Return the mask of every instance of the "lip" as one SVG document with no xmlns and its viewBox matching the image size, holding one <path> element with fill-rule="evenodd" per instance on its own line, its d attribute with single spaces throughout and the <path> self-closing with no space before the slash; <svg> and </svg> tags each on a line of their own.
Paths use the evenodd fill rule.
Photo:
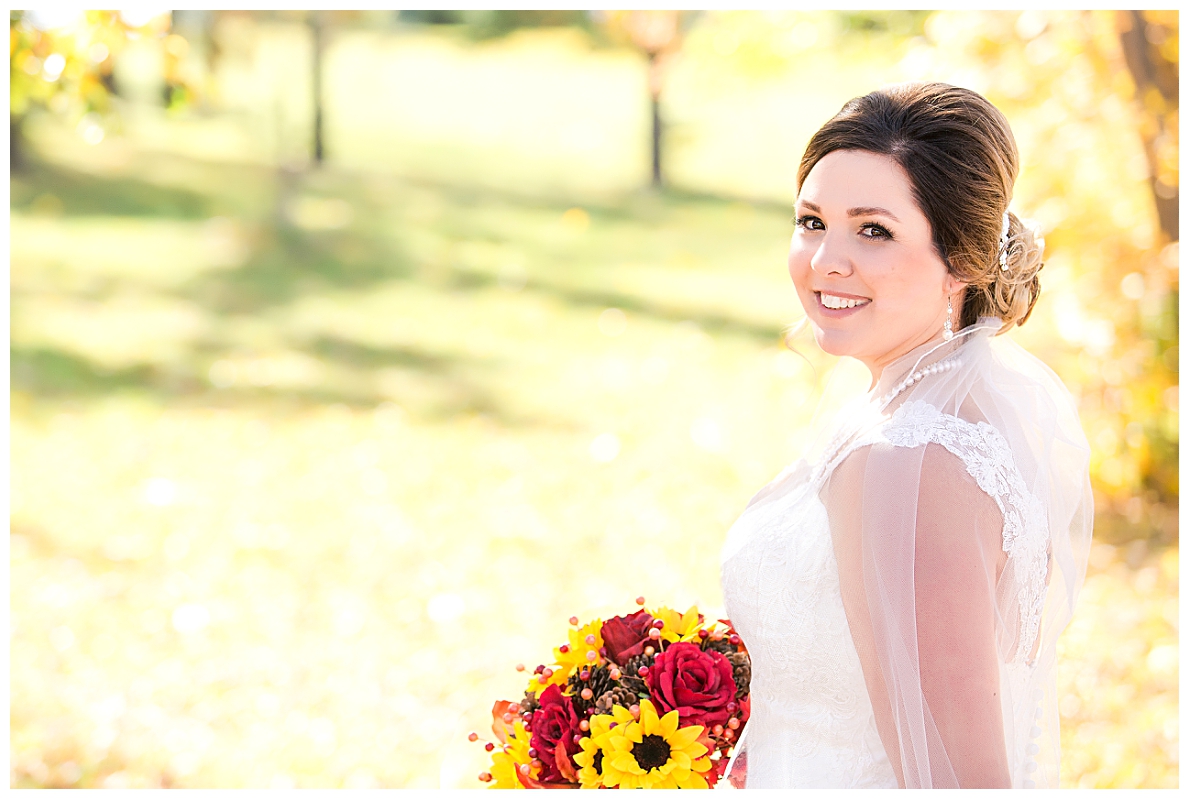
<svg viewBox="0 0 1189 799">
<path fill-rule="evenodd" d="M 822 301 L 822 291 L 815 291 L 814 294 L 818 310 L 825 318 L 844 318 L 854 314 L 862 310 L 870 304 L 870 298 L 832 290 L 824 293 L 845 299 L 866 300 L 864 304 L 848 308 L 837 309 L 826 307 Z"/>
</svg>

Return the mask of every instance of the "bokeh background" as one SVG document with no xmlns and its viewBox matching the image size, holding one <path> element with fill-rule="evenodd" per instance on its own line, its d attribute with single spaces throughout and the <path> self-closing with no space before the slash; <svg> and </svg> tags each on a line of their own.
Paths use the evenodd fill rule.
<svg viewBox="0 0 1189 799">
<path fill-rule="evenodd" d="M 473 787 L 487 756 L 464 735 L 487 727 L 491 702 L 523 691 L 515 663 L 541 663 L 564 638 L 567 619 L 628 612 L 634 599 L 721 614 L 717 548 L 748 497 L 795 456 L 833 364 L 807 337 L 784 341 L 800 310 L 784 269 L 796 164 L 809 135 L 851 97 L 901 79 L 937 79 L 981 91 L 1011 119 L 1024 159 L 1013 208 L 1043 224 L 1049 251 L 1040 303 L 1027 325 L 1010 334 L 1055 368 L 1077 397 L 1090 442 L 1098 514 L 1090 570 L 1077 613 L 1061 644 L 1062 779 L 1067 786 L 1178 786 L 1178 12 L 211 12 L 10 14 L 11 270 L 10 786 Z"/>
</svg>

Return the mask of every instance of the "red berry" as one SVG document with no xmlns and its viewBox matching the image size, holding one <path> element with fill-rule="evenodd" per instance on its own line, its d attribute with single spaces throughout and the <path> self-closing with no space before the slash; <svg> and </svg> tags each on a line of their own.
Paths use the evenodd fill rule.
<svg viewBox="0 0 1189 799">
<path fill-rule="evenodd" d="M 538 665 L 534 670 L 534 674 L 540 674 L 544 671 L 545 667 L 543 664 L 542 665 Z"/>
<path fill-rule="evenodd" d="M 741 638 L 736 634 L 731 634 L 728 639 L 729 643 L 735 645 L 739 645 L 741 642 Z"/>
<path fill-rule="evenodd" d="M 649 672 L 649 666 L 641 665 L 638 669 L 638 675 L 641 677 L 646 677 Z"/>
<path fill-rule="evenodd" d="M 638 596 L 635 601 L 637 605 L 643 606 L 645 603 L 645 598 L 642 596 Z"/>
<path fill-rule="evenodd" d="M 474 742 L 478 740 L 478 734 L 475 732 L 471 732 L 468 736 L 468 740 L 472 742 Z"/>
<path fill-rule="evenodd" d="M 537 756 L 537 750 L 533 748 L 528 749 L 528 754 L 530 758 L 536 758 Z"/>
<path fill-rule="evenodd" d="M 486 751 L 491 752 L 495 749 L 494 743 L 488 742 L 484 747 Z"/>
<path fill-rule="evenodd" d="M 663 629 L 665 625 L 663 620 L 659 619 L 653 619 L 652 626 L 659 629 Z"/>
<path fill-rule="evenodd" d="M 699 638 L 704 639 L 708 638 L 710 634 L 708 630 L 702 629 L 698 631 Z"/>
<path fill-rule="evenodd" d="M 577 616 L 571 616 L 569 619 L 569 623 L 574 626 L 579 626 L 579 620 Z"/>
<path fill-rule="evenodd" d="M 579 735 L 580 734 L 576 734 L 571 737 L 573 738 L 572 739 L 573 743 L 578 744 L 581 740 L 583 736 Z"/>
<path fill-rule="evenodd" d="M 487 772 L 483 772 L 478 775 L 478 779 L 483 782 L 490 782 L 492 779 L 492 775 Z"/>
<path fill-rule="evenodd" d="M 563 654 L 567 654 L 570 650 L 569 646 L 564 644 L 559 647 L 559 651 Z"/>
<path fill-rule="evenodd" d="M 523 672 L 526 668 L 524 664 L 522 663 L 517 663 L 515 669 L 519 672 Z"/>
</svg>

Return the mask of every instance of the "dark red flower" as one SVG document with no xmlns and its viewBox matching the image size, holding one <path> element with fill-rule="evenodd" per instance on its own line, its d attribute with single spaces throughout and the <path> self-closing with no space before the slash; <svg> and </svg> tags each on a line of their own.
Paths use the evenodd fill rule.
<svg viewBox="0 0 1189 799">
<path fill-rule="evenodd" d="M 533 712 L 530 745 L 535 751 L 542 764 L 539 781 L 545 783 L 570 782 L 564 775 L 569 762 L 557 763 L 557 750 L 560 746 L 563 756 L 569 757 L 581 750 L 580 744 L 574 742 L 574 736 L 582 734 L 579 725 L 581 719 L 574 707 L 570 697 L 563 695 L 559 686 L 555 683 L 544 690 L 538 698 L 539 707 Z"/>
<path fill-rule="evenodd" d="M 643 653 L 644 647 L 650 643 L 649 632 L 653 618 L 645 609 L 628 615 L 614 617 L 602 623 L 601 632 L 607 658 L 620 666 L 626 665 L 628 659 Z"/>
<path fill-rule="evenodd" d="M 727 722 L 731 715 L 726 706 L 735 699 L 736 687 L 730 662 L 719 652 L 712 650 L 703 651 L 695 644 L 679 641 L 658 654 L 646 677 L 652 700 L 662 708 L 664 713 L 677 709 L 682 727 L 694 724 L 710 727 Z"/>
</svg>

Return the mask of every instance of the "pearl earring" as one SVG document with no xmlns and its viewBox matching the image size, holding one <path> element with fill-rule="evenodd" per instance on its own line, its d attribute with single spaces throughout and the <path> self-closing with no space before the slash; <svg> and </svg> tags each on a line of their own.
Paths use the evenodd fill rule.
<svg viewBox="0 0 1189 799">
<path fill-rule="evenodd" d="M 951 318 L 953 313 L 952 302 L 951 298 L 947 298 L 947 305 L 946 318 L 943 327 L 943 339 L 946 341 L 950 341 L 953 337 L 953 331 Z"/>
</svg>

